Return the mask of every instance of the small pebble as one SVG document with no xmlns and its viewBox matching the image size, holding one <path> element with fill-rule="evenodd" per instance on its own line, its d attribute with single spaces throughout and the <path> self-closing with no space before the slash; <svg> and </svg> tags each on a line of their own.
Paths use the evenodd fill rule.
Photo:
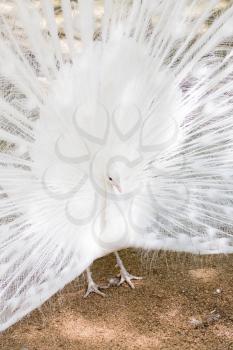
<svg viewBox="0 0 233 350">
<path fill-rule="evenodd" d="M 119 279 L 117 278 L 110 278 L 109 281 L 109 286 L 118 286 L 119 282 Z"/>
<path fill-rule="evenodd" d="M 223 291 L 219 288 L 215 290 L 214 294 L 221 294 L 222 292 Z"/>
<path fill-rule="evenodd" d="M 203 324 L 203 322 L 195 318 L 193 318 L 189 321 L 190 323 L 190 324 L 196 328 L 202 326 Z"/>
<path fill-rule="evenodd" d="M 221 317 L 221 315 L 217 313 L 216 314 L 216 310 L 213 310 L 207 318 L 207 322 L 210 324 L 218 321 Z"/>
</svg>

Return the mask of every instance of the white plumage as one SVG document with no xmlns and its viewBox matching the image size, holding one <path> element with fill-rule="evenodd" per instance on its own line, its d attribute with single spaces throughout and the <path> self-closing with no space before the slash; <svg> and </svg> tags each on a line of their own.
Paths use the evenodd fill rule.
<svg viewBox="0 0 233 350">
<path fill-rule="evenodd" d="M 52 0 L 14 0 L 15 18 L 3 13 L 4 1 L 0 8 L 0 136 L 1 142 L 0 155 L 0 330 L 4 330 L 42 303 L 67 283 L 81 274 L 97 258 L 123 248 L 164 249 L 204 254 L 233 252 L 232 226 L 233 222 L 233 48 L 233 5 L 221 11 L 220 1 L 181 0 L 105 1 L 100 25 L 95 21 L 93 0 L 79 0 L 78 4 L 65 0 L 61 1 L 63 15 L 62 32 L 56 22 Z"/>
</svg>

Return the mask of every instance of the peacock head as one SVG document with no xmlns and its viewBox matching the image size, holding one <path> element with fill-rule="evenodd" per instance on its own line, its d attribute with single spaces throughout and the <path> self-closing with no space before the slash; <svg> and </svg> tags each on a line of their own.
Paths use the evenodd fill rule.
<svg viewBox="0 0 233 350">
<path fill-rule="evenodd" d="M 128 172 L 126 168 L 124 172 L 123 170 L 120 166 L 115 164 L 115 165 L 112 166 L 107 170 L 106 179 L 107 184 L 110 189 L 111 190 L 116 193 L 123 193 L 125 185 L 126 179 L 127 178 L 125 178 Z"/>
<path fill-rule="evenodd" d="M 140 184 L 140 160 L 137 158 L 133 160 L 130 160 L 124 156 L 118 155 L 113 157 L 109 160 L 107 164 L 106 169 L 105 181 L 107 185 L 108 191 L 116 195 L 120 195 L 122 196 L 131 194 L 135 193 L 138 189 Z"/>
<path fill-rule="evenodd" d="M 111 176 L 108 175 L 108 180 L 111 187 L 112 185 L 112 188 L 117 190 L 120 193 L 122 193 L 122 190 L 119 176 L 117 175 L 113 176 L 115 177 Z"/>
</svg>

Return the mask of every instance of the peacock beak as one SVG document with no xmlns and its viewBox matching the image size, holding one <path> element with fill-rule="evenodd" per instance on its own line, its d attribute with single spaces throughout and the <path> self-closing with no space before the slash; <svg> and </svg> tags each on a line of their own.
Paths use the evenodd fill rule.
<svg viewBox="0 0 233 350">
<path fill-rule="evenodd" d="M 120 185 L 118 184 L 114 184 L 114 185 L 118 192 L 122 193 L 122 190 Z"/>
</svg>

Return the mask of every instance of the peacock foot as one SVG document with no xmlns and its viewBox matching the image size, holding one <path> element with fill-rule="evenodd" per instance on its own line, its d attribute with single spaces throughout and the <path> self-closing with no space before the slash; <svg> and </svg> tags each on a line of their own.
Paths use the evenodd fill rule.
<svg viewBox="0 0 233 350">
<path fill-rule="evenodd" d="M 135 276 L 130 274 L 126 269 L 118 253 L 116 251 L 115 253 L 117 261 L 117 266 L 120 268 L 120 272 L 119 276 L 120 280 L 119 280 L 117 285 L 119 286 L 123 284 L 125 282 L 133 289 L 135 288 L 134 283 L 133 285 L 132 280 L 142 280 L 142 277 Z"/>
<path fill-rule="evenodd" d="M 88 287 L 87 285 L 87 290 L 84 296 L 82 297 L 87 298 L 91 293 L 95 293 L 103 297 L 105 297 L 105 293 L 101 292 L 101 289 L 105 289 L 109 287 L 108 286 L 104 287 L 104 286 L 102 287 L 96 284 L 92 278 L 92 274 L 90 270 L 90 268 L 89 267 L 86 271 L 87 277 Z"/>
<path fill-rule="evenodd" d="M 125 282 L 133 289 L 135 289 L 135 287 L 133 283 L 132 284 L 132 280 L 142 280 L 142 277 L 131 275 L 126 269 L 122 269 L 124 270 L 121 270 L 119 277 L 120 277 L 120 281 L 118 282 L 118 286 L 119 286 Z"/>
<path fill-rule="evenodd" d="M 87 298 L 91 293 L 95 293 L 103 297 L 105 297 L 105 293 L 101 292 L 100 289 L 103 289 L 95 283 L 94 281 L 93 283 L 89 283 L 87 289 L 87 290 L 84 296 L 82 297 Z"/>
</svg>

